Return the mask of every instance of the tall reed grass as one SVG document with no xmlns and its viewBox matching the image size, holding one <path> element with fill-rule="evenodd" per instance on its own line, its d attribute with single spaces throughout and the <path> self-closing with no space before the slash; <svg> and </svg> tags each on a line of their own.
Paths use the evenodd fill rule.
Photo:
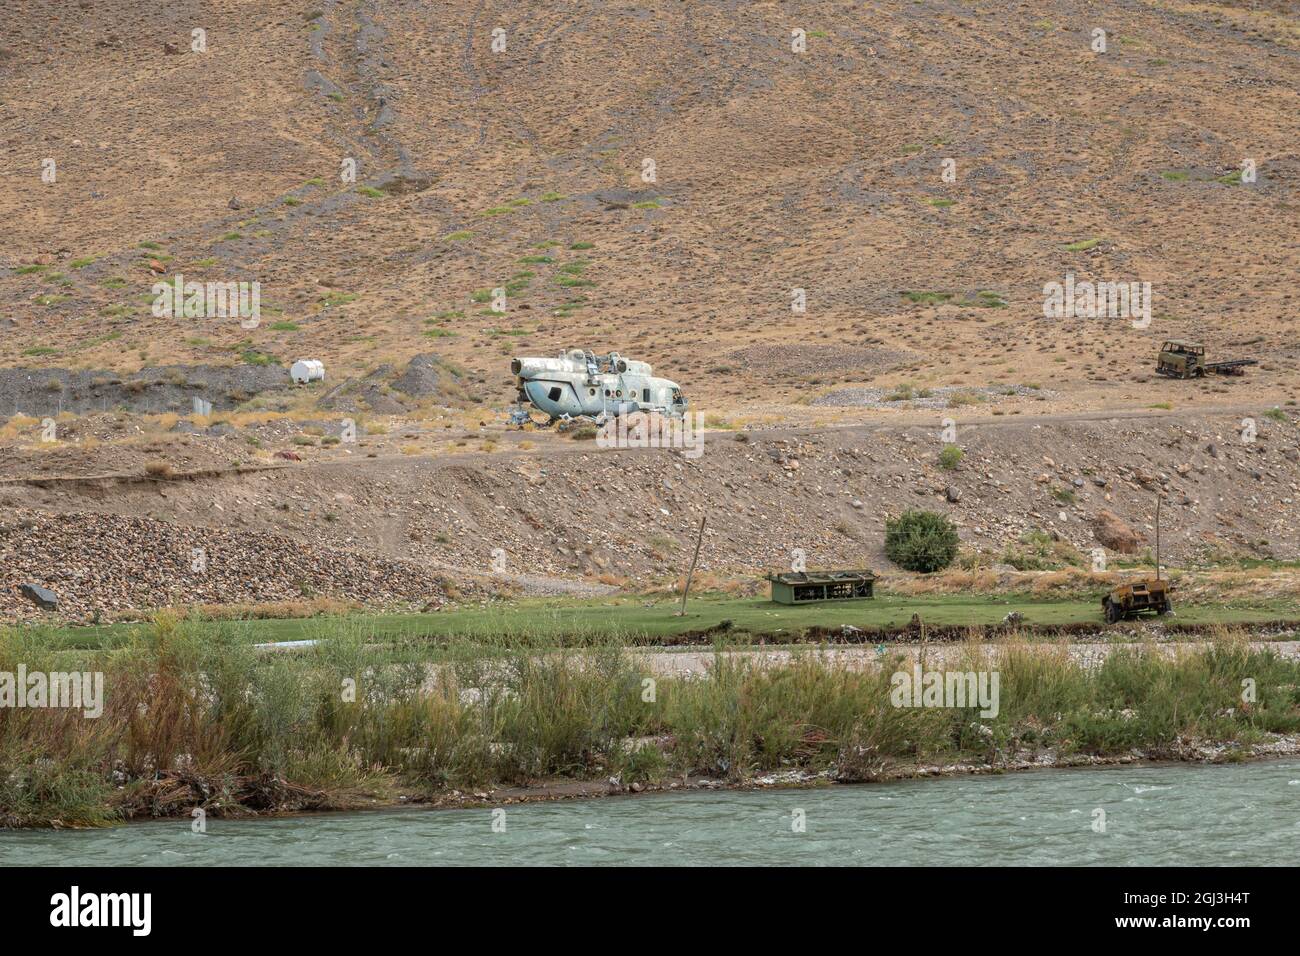
<svg viewBox="0 0 1300 956">
<path fill-rule="evenodd" d="M 185 621 L 165 615 L 111 651 L 72 650 L 28 629 L 0 632 L 0 672 L 84 669 L 105 672 L 105 710 L 96 720 L 71 710 L 0 708 L 0 826 L 97 826 L 128 819 L 188 814 L 195 806 L 217 815 L 365 806 L 403 796 L 432 799 L 445 791 L 561 778 L 661 782 L 688 774 L 742 782 L 769 770 L 800 769 L 866 781 L 914 763 L 972 758 L 997 763 L 1018 752 L 1179 755 L 1188 740 L 1251 744 L 1271 733 L 1300 733 L 1300 665 L 1226 634 L 1205 649 L 1171 655 L 1153 646 L 1117 647 L 1099 667 L 1081 668 L 1060 644 L 966 645 L 947 669 L 999 672 L 1001 697 L 997 718 L 981 719 L 977 708 L 899 708 L 890 704 L 891 673 L 912 667 L 901 655 L 883 655 L 873 667 L 803 648 L 780 666 L 761 666 L 753 656 L 718 646 L 705 673 L 688 677 L 658 676 L 645 652 L 611 641 L 581 648 L 547 647 L 541 637 L 433 644 L 418 640 L 377 648 L 354 629 L 326 629 L 317 646 L 295 654 L 254 650 L 232 630 L 196 634 Z M 1243 701 L 1243 681 L 1253 681 L 1255 701 Z"/>
</svg>

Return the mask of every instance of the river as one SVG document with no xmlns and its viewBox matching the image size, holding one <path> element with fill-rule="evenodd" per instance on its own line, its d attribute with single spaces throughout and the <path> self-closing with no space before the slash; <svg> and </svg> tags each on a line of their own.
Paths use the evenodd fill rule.
<svg viewBox="0 0 1300 956">
<path fill-rule="evenodd" d="M 688 865 L 1293 865 L 1300 861 L 1300 760 L 1223 765 L 1188 765 L 1035 771 L 996 776 L 961 776 L 865 785 L 754 791 L 708 791 L 506 806 L 496 814 L 490 809 L 370 811 L 256 820 L 208 820 L 205 833 L 193 833 L 189 818 L 133 824 L 95 831 L 0 831 L 0 865 L 130 866 L 135 865 Z"/>
</svg>

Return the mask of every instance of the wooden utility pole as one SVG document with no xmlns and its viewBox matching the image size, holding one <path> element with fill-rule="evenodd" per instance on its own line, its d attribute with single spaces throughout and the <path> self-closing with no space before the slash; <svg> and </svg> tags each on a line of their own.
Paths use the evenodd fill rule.
<svg viewBox="0 0 1300 956">
<path fill-rule="evenodd" d="M 1160 521 L 1161 497 L 1157 493 L 1157 502 L 1155 522 L 1156 554 L 1156 581 L 1160 580 L 1161 565 L 1160 530 Z"/>
<path fill-rule="evenodd" d="M 686 604 L 687 596 L 700 551 L 706 521 L 706 517 L 702 517 L 697 536 L 697 540 L 691 564 L 684 585 L 681 606 L 680 610 L 677 612 L 677 616 L 684 616 Z"/>
</svg>

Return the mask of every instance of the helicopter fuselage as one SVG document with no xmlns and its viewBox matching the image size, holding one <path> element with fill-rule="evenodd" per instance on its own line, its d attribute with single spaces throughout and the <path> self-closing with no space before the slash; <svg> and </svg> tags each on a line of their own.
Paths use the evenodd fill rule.
<svg viewBox="0 0 1300 956">
<path fill-rule="evenodd" d="M 597 420 L 640 411 L 679 417 L 685 413 L 688 403 L 676 382 L 650 374 L 653 370 L 647 363 L 623 359 L 616 352 L 601 357 L 574 348 L 555 358 L 514 358 L 511 365 L 521 404 L 527 402 L 553 419 L 586 416 Z"/>
</svg>

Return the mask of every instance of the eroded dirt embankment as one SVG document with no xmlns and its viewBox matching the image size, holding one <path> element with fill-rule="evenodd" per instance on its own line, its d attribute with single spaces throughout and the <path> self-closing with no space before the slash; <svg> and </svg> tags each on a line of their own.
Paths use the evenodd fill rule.
<svg viewBox="0 0 1300 956">
<path fill-rule="evenodd" d="M 318 548 L 375 553 L 431 569 L 470 574 L 521 574 L 641 582 L 668 579 L 684 571 L 701 518 L 708 518 L 699 564 L 701 574 L 756 573 L 787 567 L 800 551 L 810 568 L 889 565 L 882 553 L 885 518 L 912 507 L 941 511 L 957 523 L 963 543 L 995 563 L 1024 548 L 1027 534 L 1090 563 L 1095 547 L 1112 563 L 1125 557 L 1116 547 L 1147 554 L 1154 546 L 1154 503 L 1161 497 L 1164 559 L 1175 564 L 1225 552 L 1291 558 L 1300 554 L 1300 455 L 1294 426 L 1261 419 L 1254 442 L 1242 442 L 1234 416 L 1203 419 L 1188 415 L 1045 422 L 972 421 L 959 429 L 963 458 L 953 471 L 940 467 L 941 436 L 936 428 L 867 425 L 840 429 L 707 433 L 698 456 L 678 449 L 607 449 L 557 436 L 514 436 L 499 451 L 417 456 L 372 452 L 368 437 L 353 445 L 311 450 L 271 471 L 223 473 L 188 481 L 18 482 L 0 487 L 0 508 L 10 520 L 30 510 L 59 516 L 77 512 L 86 541 L 112 534 L 94 515 L 138 518 L 140 561 L 181 528 L 218 529 L 236 535 L 269 532 L 298 542 L 305 554 Z M 29 573 L 59 577 L 75 565 L 92 581 L 97 571 L 70 540 L 55 554 L 41 535 L 25 535 L 18 548 L 30 558 Z"/>
<path fill-rule="evenodd" d="M 1218 623 L 1197 623 L 1160 620 L 1146 617 L 1116 625 L 1104 625 L 1096 622 L 1044 625 L 1021 622 L 996 625 L 925 625 L 918 614 L 911 624 L 900 626 L 872 626 L 810 627 L 772 635 L 754 635 L 735 630 L 730 620 L 706 629 L 644 639 L 641 644 L 668 647 L 711 646 L 720 641 L 733 641 L 737 644 L 799 644 L 856 646 L 884 643 L 894 647 L 941 645 L 954 646 L 973 640 L 993 641 L 1030 636 L 1041 639 L 1064 639 L 1115 642 L 1150 639 L 1173 642 L 1192 641 L 1222 632 L 1225 625 Z M 1232 624 L 1232 628 L 1265 640 L 1296 633 L 1300 625 L 1290 619 Z"/>
</svg>

